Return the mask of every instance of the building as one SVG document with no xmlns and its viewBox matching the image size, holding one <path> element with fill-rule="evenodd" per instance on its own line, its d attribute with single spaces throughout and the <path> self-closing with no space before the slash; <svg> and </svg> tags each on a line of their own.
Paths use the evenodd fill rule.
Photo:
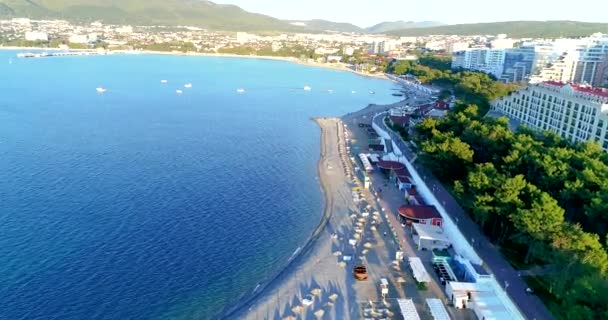
<svg viewBox="0 0 608 320">
<path fill-rule="evenodd" d="M 493 49 L 508 49 L 513 48 L 514 43 L 514 39 L 508 39 L 505 34 L 499 34 L 494 40 L 490 41 L 490 47 Z"/>
<path fill-rule="evenodd" d="M 488 73 L 500 78 L 503 72 L 506 52 L 502 49 L 474 48 L 453 53 L 452 58 L 452 68 L 455 69 L 460 68 Z"/>
<path fill-rule="evenodd" d="M 451 244 L 450 240 L 441 227 L 436 225 L 426 224 L 412 223 L 412 237 L 415 243 L 418 250 L 441 250 L 448 249 Z"/>
<path fill-rule="evenodd" d="M 236 42 L 238 42 L 240 44 L 244 44 L 252 41 L 256 39 L 256 37 L 255 35 L 244 32 L 237 32 L 236 35 Z"/>
<path fill-rule="evenodd" d="M 505 58 L 503 66 L 503 72 L 500 78 L 501 81 L 508 82 L 518 82 L 527 80 L 534 71 L 535 60 L 537 57 L 537 53 L 534 46 L 520 46 L 522 47 L 506 50 L 505 53 Z"/>
<path fill-rule="evenodd" d="M 398 209 L 401 221 L 409 224 L 413 223 L 426 224 L 440 226 L 442 225 L 442 219 L 441 215 L 434 206 L 426 205 L 403 205 Z"/>
<path fill-rule="evenodd" d="M 25 40 L 30 41 L 48 41 L 49 39 L 49 37 L 47 33 L 41 32 L 31 31 L 29 31 L 25 33 Z"/>
<path fill-rule="evenodd" d="M 371 43 L 370 47 L 369 52 L 373 54 L 384 54 L 394 50 L 399 46 L 399 42 L 394 40 L 384 40 L 382 41 L 375 41 Z"/>
<path fill-rule="evenodd" d="M 314 53 L 318 55 L 333 55 L 339 52 L 341 50 L 337 48 L 332 48 L 320 47 L 315 49 Z"/>
<path fill-rule="evenodd" d="M 448 53 L 452 53 L 456 52 L 463 51 L 469 48 L 469 43 L 467 42 L 452 42 L 447 45 L 447 49 Z"/>
<path fill-rule="evenodd" d="M 595 86 L 603 86 L 608 85 L 608 35 L 597 33 L 586 38 L 578 39 L 558 39 L 550 44 L 553 56 L 557 56 L 549 61 L 531 78 L 531 82 L 556 81 L 589 84 Z"/>
<path fill-rule="evenodd" d="M 437 51 L 445 50 L 447 49 L 447 45 L 445 41 L 430 41 L 425 44 L 425 48 L 426 50 Z"/>
<path fill-rule="evenodd" d="M 534 129 L 551 131 L 565 138 L 575 142 L 581 142 L 591 140 L 598 142 L 608 152 L 608 89 L 602 89 L 584 85 L 549 81 L 541 83 L 532 84 L 510 95 L 495 101 L 492 105 L 492 109 L 501 113 L 515 121 Z"/>
<path fill-rule="evenodd" d="M 81 44 L 87 44 L 89 43 L 89 39 L 87 35 L 71 35 L 68 40 L 70 43 Z"/>
</svg>

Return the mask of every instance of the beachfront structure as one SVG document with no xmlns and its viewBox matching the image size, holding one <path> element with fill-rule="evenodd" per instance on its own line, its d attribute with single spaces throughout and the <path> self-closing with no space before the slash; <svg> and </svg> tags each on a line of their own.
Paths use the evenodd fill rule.
<svg viewBox="0 0 608 320">
<path fill-rule="evenodd" d="M 422 262 L 420 258 L 416 257 L 409 257 L 408 260 L 409 265 L 414 277 L 417 282 L 422 283 L 427 283 L 431 282 L 431 279 Z"/>
<path fill-rule="evenodd" d="M 403 318 L 409 320 L 420 320 L 420 318 L 412 299 L 398 299 L 397 301 L 401 311 L 402 315 Z"/>
<path fill-rule="evenodd" d="M 453 305 L 457 308 L 468 308 L 473 310 L 478 318 L 479 319 L 495 319 L 499 320 L 506 319 L 504 320 L 511 319 L 511 315 L 508 310 L 500 301 L 491 285 L 487 283 L 475 283 L 453 282 L 448 282 L 446 285 L 446 293 Z"/>
<path fill-rule="evenodd" d="M 443 222 L 441 215 L 434 206 L 430 205 L 403 205 L 398 209 L 400 218 L 403 223 L 411 224 L 415 223 L 441 226 Z"/>
<path fill-rule="evenodd" d="M 434 320 L 449 320 L 451 319 L 441 299 L 428 298 L 430 299 L 426 299 L 426 303 L 432 315 Z"/>
<path fill-rule="evenodd" d="M 447 249 L 450 245 L 451 242 L 441 227 L 436 225 L 428 224 L 412 223 L 413 231 L 412 236 L 419 250 L 433 250 L 437 249 L 440 250 Z"/>
<path fill-rule="evenodd" d="M 501 113 L 518 123 L 537 130 L 548 130 L 574 142 L 581 142 L 591 140 L 598 142 L 608 152 L 608 89 L 595 88 L 588 86 L 549 81 L 530 85 L 510 95 L 493 102 L 492 109 Z"/>
</svg>

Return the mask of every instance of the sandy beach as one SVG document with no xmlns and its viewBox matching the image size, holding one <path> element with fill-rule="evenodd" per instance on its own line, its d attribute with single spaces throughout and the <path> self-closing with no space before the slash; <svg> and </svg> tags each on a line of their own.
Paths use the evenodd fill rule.
<svg viewBox="0 0 608 320">
<path fill-rule="evenodd" d="M 321 129 L 321 155 L 318 167 L 319 180 L 325 197 L 325 211 L 321 222 L 306 245 L 284 270 L 277 277 L 260 285 L 256 292 L 228 311 L 217 318 L 226 319 L 361 319 L 369 308 L 370 301 L 381 310 L 374 318 L 391 317 L 399 312 L 394 299 L 419 296 L 413 278 L 395 259 L 395 253 L 402 248 L 389 224 L 369 192 L 363 192 L 359 180 L 353 177 L 353 165 L 346 149 L 346 138 L 347 132 L 341 119 L 335 118 L 314 119 Z M 382 304 L 379 285 L 381 277 L 390 281 L 391 300 Z M 369 278 L 365 281 L 356 281 L 353 276 L 353 266 L 362 264 L 367 266 Z M 312 296 L 313 303 L 308 305 L 303 301 L 308 296 Z M 351 241 L 357 242 L 352 246 Z"/>
<path fill-rule="evenodd" d="M 338 149 L 338 129 L 339 119 L 315 119 L 321 129 L 321 157 L 318 165 L 319 177 L 326 203 L 322 222 L 313 234 L 308 246 L 301 249 L 300 253 L 279 276 L 268 284 L 259 289 L 260 293 L 252 300 L 239 306 L 237 310 L 221 316 L 222 318 L 245 319 L 281 319 L 295 317 L 307 319 L 316 317 L 322 312 L 327 319 L 349 319 L 355 308 L 348 303 L 356 300 L 350 295 L 354 294 L 352 286 L 354 280 L 348 268 L 339 266 L 339 257 L 333 254 L 339 249 L 338 239 L 332 239 L 332 234 L 336 233 L 344 240 L 346 230 L 353 225 L 348 213 L 355 210 L 344 170 L 342 166 Z M 303 306 L 302 299 L 308 294 L 314 294 L 315 300 L 311 306 Z"/>
</svg>

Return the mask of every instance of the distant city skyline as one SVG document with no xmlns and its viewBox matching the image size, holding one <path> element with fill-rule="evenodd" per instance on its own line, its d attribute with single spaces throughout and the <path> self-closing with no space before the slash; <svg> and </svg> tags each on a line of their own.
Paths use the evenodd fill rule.
<svg viewBox="0 0 608 320">
<path fill-rule="evenodd" d="M 452 24 L 490 22 L 524 20 L 567 20 L 591 22 L 608 22 L 608 18 L 605 14 L 608 10 L 608 2 L 604 0 L 590 0 L 582 2 L 581 5 L 559 6 L 557 1 L 541 0 L 534 1 L 524 0 L 513 0 L 501 3 L 491 3 L 481 0 L 463 0 L 456 2 L 445 0 L 425 1 L 391 0 L 335 0 L 331 1 L 321 0 L 284 0 L 280 1 L 272 0 L 215 0 L 216 3 L 237 5 L 248 11 L 272 16 L 281 19 L 296 20 L 322 19 L 337 22 L 348 22 L 361 27 L 368 27 L 381 22 L 401 20 L 410 21 L 437 21 Z"/>
</svg>

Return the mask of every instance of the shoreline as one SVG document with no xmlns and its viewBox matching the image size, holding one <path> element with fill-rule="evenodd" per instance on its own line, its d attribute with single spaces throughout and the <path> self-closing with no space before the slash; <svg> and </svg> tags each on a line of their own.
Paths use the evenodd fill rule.
<svg viewBox="0 0 608 320">
<path fill-rule="evenodd" d="M 383 74 L 372 74 L 355 71 L 342 64 L 319 63 L 302 61 L 294 57 L 270 56 L 247 55 L 243 55 L 223 53 L 213 53 L 185 52 L 187 53 L 179 52 L 156 51 L 146 50 L 139 51 L 119 50 L 110 51 L 109 50 L 107 55 L 120 54 L 131 54 L 135 55 L 139 54 L 150 55 L 179 56 L 204 57 L 233 58 L 269 60 L 289 62 L 305 66 L 313 67 L 332 70 L 349 72 L 360 76 L 372 78 L 388 80 L 388 81 L 395 82 Z M 0 51 L 29 50 L 56 51 L 63 51 L 74 52 L 81 51 L 94 52 L 98 49 L 66 49 L 52 48 L 30 47 L 20 47 L 8 46 L 6 47 L 0 46 Z"/>
<path fill-rule="evenodd" d="M 228 307 L 219 313 L 213 316 L 212 319 L 223 319 L 238 315 L 254 304 L 264 294 L 266 289 L 278 284 L 283 277 L 288 277 L 293 274 L 297 267 L 297 263 L 311 258 L 312 249 L 319 239 L 320 235 L 326 228 L 334 213 L 332 209 L 333 202 L 329 194 L 327 177 L 323 172 L 323 164 L 327 159 L 327 146 L 324 139 L 328 133 L 326 128 L 319 122 L 319 118 L 310 118 L 320 127 L 320 157 L 317 166 L 317 174 L 323 196 L 324 203 L 323 214 L 319 223 L 315 228 L 303 246 L 298 247 L 295 252 L 289 259 L 286 265 L 278 270 L 275 275 L 258 284 L 255 288 L 241 295 L 236 304 Z"/>
</svg>

